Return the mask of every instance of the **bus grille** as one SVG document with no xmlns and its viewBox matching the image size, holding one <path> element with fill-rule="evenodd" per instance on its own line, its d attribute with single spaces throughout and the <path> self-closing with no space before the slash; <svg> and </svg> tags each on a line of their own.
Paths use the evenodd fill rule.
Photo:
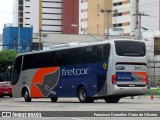
<svg viewBox="0 0 160 120">
<path fill-rule="evenodd" d="M 97 94 L 99 95 L 103 95 L 107 94 L 107 83 L 105 83 L 106 79 L 106 75 L 97 75 Z"/>
</svg>

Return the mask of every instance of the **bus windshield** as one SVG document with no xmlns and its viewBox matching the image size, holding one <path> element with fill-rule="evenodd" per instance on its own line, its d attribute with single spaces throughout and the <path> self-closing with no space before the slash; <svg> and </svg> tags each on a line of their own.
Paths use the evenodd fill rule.
<svg viewBox="0 0 160 120">
<path fill-rule="evenodd" d="M 145 56 L 146 53 L 145 48 L 145 43 L 136 41 L 115 41 L 115 43 L 116 51 L 117 55 L 122 56 L 127 56 L 136 57 L 140 57 Z"/>
</svg>

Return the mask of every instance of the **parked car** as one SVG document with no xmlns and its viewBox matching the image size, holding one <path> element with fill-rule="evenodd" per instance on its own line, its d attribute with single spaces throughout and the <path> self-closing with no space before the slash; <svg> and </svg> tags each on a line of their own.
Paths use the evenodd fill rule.
<svg viewBox="0 0 160 120">
<path fill-rule="evenodd" d="M 7 96 L 13 97 L 12 96 L 12 87 L 9 81 L 2 81 L 4 82 L 0 82 L 0 97 Z"/>
</svg>

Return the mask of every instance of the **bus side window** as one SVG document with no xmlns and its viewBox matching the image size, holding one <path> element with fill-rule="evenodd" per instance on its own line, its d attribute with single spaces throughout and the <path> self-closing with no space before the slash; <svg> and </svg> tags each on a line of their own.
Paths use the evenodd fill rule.
<svg viewBox="0 0 160 120">
<path fill-rule="evenodd" d="M 89 46 L 85 48 L 85 53 L 84 51 L 85 55 L 84 53 L 85 61 L 85 63 L 92 63 L 93 59 L 94 59 L 92 55 L 92 50 L 93 50 L 91 46 Z"/>
<path fill-rule="evenodd" d="M 103 51 L 103 60 L 108 60 L 108 59 L 110 55 L 110 44 L 106 44 L 105 46 L 104 44 Z"/>
<path fill-rule="evenodd" d="M 103 46 L 101 44 L 100 46 L 96 46 L 97 50 L 96 48 L 97 53 L 96 51 L 97 55 L 97 61 L 100 61 L 104 59 L 102 59 L 103 57 L 103 53 L 102 55 L 103 51 L 103 48 L 102 50 Z"/>
<path fill-rule="evenodd" d="M 32 55 L 25 55 L 24 58 L 22 70 L 25 70 L 35 68 L 33 67 L 34 63 L 32 62 L 34 62 L 33 58 L 35 57 Z"/>
<path fill-rule="evenodd" d="M 22 62 L 22 56 L 20 56 L 16 58 L 13 70 L 12 75 L 12 79 L 11 82 L 12 80 L 12 85 L 16 84 L 18 81 L 20 75 Z"/>
<path fill-rule="evenodd" d="M 41 66 L 46 67 L 50 67 L 57 66 L 57 61 L 56 52 L 54 51 L 50 51 L 52 52 L 48 52 L 42 53 L 42 59 L 43 65 Z M 46 61 L 47 61 L 47 62 L 46 63 Z"/>
</svg>

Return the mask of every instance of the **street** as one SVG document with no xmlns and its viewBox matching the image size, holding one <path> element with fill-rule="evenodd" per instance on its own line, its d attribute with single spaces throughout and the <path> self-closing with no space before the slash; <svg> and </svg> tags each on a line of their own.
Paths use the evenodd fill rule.
<svg viewBox="0 0 160 120">
<path fill-rule="evenodd" d="M 52 103 L 49 98 L 44 99 L 33 99 L 32 102 L 24 102 L 23 98 L 10 98 L 8 97 L 0 98 L 0 110 L 1 112 L 6 111 L 24 111 L 22 112 L 29 111 L 43 111 L 41 112 L 48 111 L 62 111 L 60 112 L 67 111 L 82 111 L 80 112 L 87 111 L 123 111 L 148 111 L 159 111 L 160 105 L 160 98 L 156 98 L 152 99 L 151 100 L 149 96 L 145 97 L 134 97 L 134 99 L 129 98 L 124 98 L 119 101 L 119 103 L 115 104 L 113 104 L 105 103 L 104 100 L 100 100 L 96 101 L 93 103 L 79 103 L 78 99 L 76 98 L 59 98 L 58 102 L 56 103 Z M 92 116 L 87 117 L 86 116 L 81 118 L 77 117 L 76 118 L 76 114 L 75 117 L 69 117 L 65 118 L 65 120 L 70 120 L 68 119 L 77 120 L 88 120 L 90 119 L 88 118 Z M 59 115 L 58 118 L 59 119 L 64 119 L 63 117 L 63 115 Z M 99 117 L 103 120 L 107 119 L 108 117 Z M 116 119 L 118 117 L 109 117 L 112 120 L 112 119 Z M 93 119 L 96 120 L 99 118 L 93 116 Z M 131 117 L 131 119 L 137 119 L 137 117 Z M 151 118 L 149 117 L 148 117 L 144 119 L 146 120 L 147 119 L 149 120 Z M 54 119 L 56 120 L 57 116 L 55 115 Z M 154 119 L 158 119 L 158 117 L 154 117 Z M 121 120 L 124 117 L 120 117 Z M 129 117 L 125 117 L 126 120 Z M 51 119 L 51 116 L 50 118 L 47 119 Z M 140 118 L 143 119 L 143 117 Z"/>
<path fill-rule="evenodd" d="M 24 99 L 22 98 L 15 98 L 3 97 L 5 98 L 0 98 L 0 111 L 42 111 L 156 111 L 160 110 L 160 98 L 154 98 L 153 100 L 148 97 L 136 97 L 133 99 L 129 98 L 122 98 L 119 102 L 114 104 L 107 103 L 106 104 L 104 100 L 98 100 L 93 103 L 79 103 L 79 100 L 76 98 L 59 98 L 57 102 L 56 103 L 52 103 L 49 98 L 32 99 L 32 102 L 24 102 Z"/>
</svg>

